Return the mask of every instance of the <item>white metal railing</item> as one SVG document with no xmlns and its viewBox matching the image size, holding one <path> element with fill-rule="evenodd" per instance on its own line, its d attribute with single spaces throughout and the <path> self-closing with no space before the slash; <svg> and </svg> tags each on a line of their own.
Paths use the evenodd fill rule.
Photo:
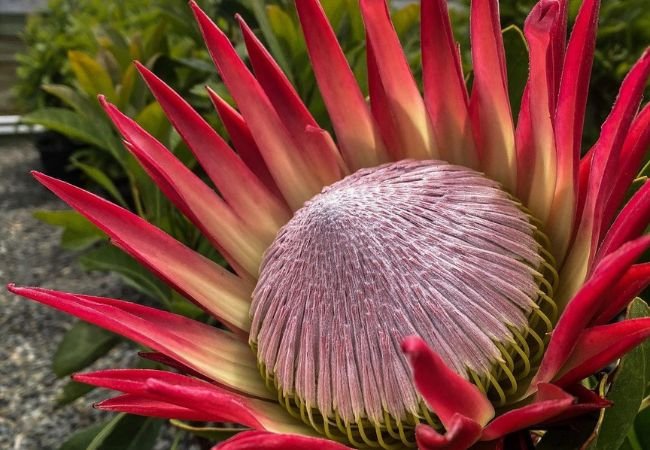
<svg viewBox="0 0 650 450">
<path fill-rule="evenodd" d="M 38 125 L 34 125 L 21 123 L 19 115 L 0 115 L 0 135 L 30 134 L 36 133 L 44 131 L 44 127 Z"/>
</svg>

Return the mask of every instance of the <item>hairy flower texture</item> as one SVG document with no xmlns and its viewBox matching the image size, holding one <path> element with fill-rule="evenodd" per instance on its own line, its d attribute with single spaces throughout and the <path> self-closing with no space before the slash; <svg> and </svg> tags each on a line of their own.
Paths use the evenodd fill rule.
<svg viewBox="0 0 650 450">
<path fill-rule="evenodd" d="M 650 237 L 642 237 L 650 218 L 650 185 L 646 183 L 626 202 L 626 195 L 650 143 L 650 107 L 639 108 L 650 70 L 650 53 L 646 52 L 628 74 L 597 142 L 581 159 L 580 145 L 600 2 L 584 0 L 567 42 L 567 0 L 540 0 L 524 24 L 531 68 L 516 123 L 511 112 L 497 0 L 473 0 L 471 7 L 473 86 L 468 95 L 444 0 L 421 1 L 423 96 L 410 70 L 383 0 L 360 0 L 367 36 L 369 102 L 359 88 L 318 0 L 295 0 L 313 69 L 333 126 L 335 138 L 315 121 L 284 74 L 246 24 L 240 20 L 252 72 L 223 33 L 195 4 L 191 3 L 210 53 L 235 105 L 208 91 L 236 152 L 172 89 L 141 65 L 137 67 L 172 123 L 200 163 L 214 188 L 195 175 L 150 135 L 103 98 L 99 98 L 130 151 L 166 195 L 205 234 L 229 263 L 229 271 L 191 250 L 137 216 L 90 193 L 36 172 L 38 180 L 108 234 L 112 241 L 224 324 L 226 331 L 173 314 L 119 300 L 10 285 L 9 290 L 121 334 L 155 351 L 146 356 L 171 367 L 175 371 L 122 369 L 75 375 L 77 381 L 121 391 L 122 395 L 99 403 L 101 409 L 176 419 L 240 423 L 244 431 L 218 446 L 222 449 L 405 448 L 438 449 L 499 448 L 506 436 L 609 406 L 609 402 L 583 387 L 579 382 L 621 356 L 650 335 L 650 318 L 611 322 L 650 281 L 650 264 L 635 262 L 650 245 Z"/>
</svg>

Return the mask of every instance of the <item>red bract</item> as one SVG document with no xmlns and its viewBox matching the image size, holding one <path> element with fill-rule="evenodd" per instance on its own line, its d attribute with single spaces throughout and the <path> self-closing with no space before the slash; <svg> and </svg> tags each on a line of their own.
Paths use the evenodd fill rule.
<svg viewBox="0 0 650 450">
<path fill-rule="evenodd" d="M 579 383 L 650 337 L 650 318 L 610 323 L 650 281 L 650 265 L 634 263 L 650 245 L 650 237 L 641 237 L 650 220 L 650 188 L 644 184 L 625 205 L 625 195 L 650 144 L 650 108 L 638 109 L 650 71 L 650 54 L 647 50 L 626 78 L 597 143 L 580 160 L 580 145 L 598 18 L 599 0 L 584 0 L 567 44 L 567 0 L 540 0 L 526 20 L 524 32 L 530 51 L 530 70 L 516 127 L 510 108 L 505 56 L 496 0 L 473 0 L 471 8 L 473 87 L 468 95 L 444 0 L 422 0 L 423 96 L 409 68 L 384 0 L 360 0 L 367 36 L 369 105 L 360 89 L 318 0 L 295 0 L 312 66 L 335 133 L 335 138 L 317 123 L 277 64 L 240 17 L 240 23 L 253 71 L 249 70 L 223 32 L 192 1 L 192 7 L 214 62 L 237 107 L 208 92 L 237 152 L 172 89 L 141 65 L 136 66 L 157 100 L 216 188 L 208 186 L 153 137 L 102 97 L 100 102 L 124 138 L 125 145 L 164 193 L 199 228 L 230 264 L 230 271 L 201 256 L 141 218 L 86 191 L 38 173 L 34 177 L 105 232 L 117 245 L 225 325 L 225 331 L 170 313 L 119 300 L 9 285 L 10 290 L 122 335 L 154 350 L 146 356 L 178 370 L 108 370 L 74 376 L 77 381 L 120 391 L 123 395 L 98 403 L 97 408 L 165 418 L 238 423 L 249 429 L 216 447 L 220 449 L 402 448 L 441 449 L 500 448 L 506 436 L 610 406 L 608 402 Z"/>
</svg>

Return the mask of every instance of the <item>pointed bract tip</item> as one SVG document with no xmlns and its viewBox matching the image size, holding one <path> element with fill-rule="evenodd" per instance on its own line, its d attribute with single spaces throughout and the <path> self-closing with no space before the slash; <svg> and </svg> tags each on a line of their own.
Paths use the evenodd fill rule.
<svg viewBox="0 0 650 450">
<path fill-rule="evenodd" d="M 138 61 L 134 61 L 134 64 L 139 73 L 148 85 L 152 79 L 154 81 L 159 81 L 159 78 L 148 68 L 143 64 Z"/>
<path fill-rule="evenodd" d="M 196 19 L 200 22 L 200 21 L 208 19 L 207 15 L 194 0 L 190 0 L 189 5 L 192 10 L 194 14 Z"/>
<path fill-rule="evenodd" d="M 422 349 L 426 345 L 420 337 L 416 336 L 408 336 L 402 340 L 401 344 L 401 348 L 403 353 L 410 357 L 415 357 Z"/>
<path fill-rule="evenodd" d="M 66 186 L 72 186 L 71 184 L 66 182 L 50 176 L 38 171 L 32 171 L 31 173 L 34 178 L 40 183 L 52 191 L 56 187 L 61 185 Z"/>
<path fill-rule="evenodd" d="M 188 5 L 192 8 L 199 8 L 199 7 L 196 2 L 195 0 L 189 0 L 188 3 Z"/>
</svg>

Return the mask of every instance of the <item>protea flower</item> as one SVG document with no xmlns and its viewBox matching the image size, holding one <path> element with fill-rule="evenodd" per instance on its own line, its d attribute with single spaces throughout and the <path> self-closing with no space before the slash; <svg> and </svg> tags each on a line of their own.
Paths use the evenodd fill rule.
<svg viewBox="0 0 650 450">
<path fill-rule="evenodd" d="M 317 81 L 332 122 L 335 139 L 314 120 L 281 70 L 244 22 L 240 21 L 253 72 L 248 69 L 224 34 L 195 4 L 191 4 L 215 64 L 238 108 L 209 92 L 237 153 L 183 100 L 144 66 L 137 66 L 170 120 L 196 156 L 216 189 L 212 189 L 134 122 L 100 97 L 128 148 L 165 193 L 211 240 L 233 269 L 228 271 L 189 249 L 135 215 L 81 189 L 36 173 L 38 180 L 108 234 L 115 243 L 219 320 L 228 330 L 222 330 L 176 315 L 124 301 L 10 285 L 14 292 L 126 336 L 157 352 L 149 356 L 178 370 L 111 370 L 75 375 L 75 380 L 124 393 L 97 405 L 102 409 L 176 419 L 235 422 L 253 430 L 238 434 L 218 448 L 295 449 L 387 448 L 464 449 L 477 445 L 498 447 L 504 436 L 608 406 L 608 402 L 582 386 L 580 381 L 613 361 L 650 335 L 650 318 L 609 323 L 650 281 L 650 264 L 633 264 L 650 243 L 643 234 L 650 212 L 650 184 L 644 184 L 624 206 L 624 198 L 650 142 L 650 107 L 637 113 L 650 68 L 650 55 L 647 51 L 627 76 L 597 143 L 580 159 L 580 144 L 599 5 L 597 0 L 584 0 L 566 46 L 567 0 L 540 0 L 524 24 L 530 52 L 530 74 L 516 128 L 510 108 L 497 0 L 474 0 L 471 6 L 473 85 L 469 99 L 444 0 L 422 0 L 423 97 L 411 73 L 383 0 L 360 0 L 368 42 L 369 103 L 361 93 L 318 0 L 297 0 L 296 4 Z"/>
</svg>

